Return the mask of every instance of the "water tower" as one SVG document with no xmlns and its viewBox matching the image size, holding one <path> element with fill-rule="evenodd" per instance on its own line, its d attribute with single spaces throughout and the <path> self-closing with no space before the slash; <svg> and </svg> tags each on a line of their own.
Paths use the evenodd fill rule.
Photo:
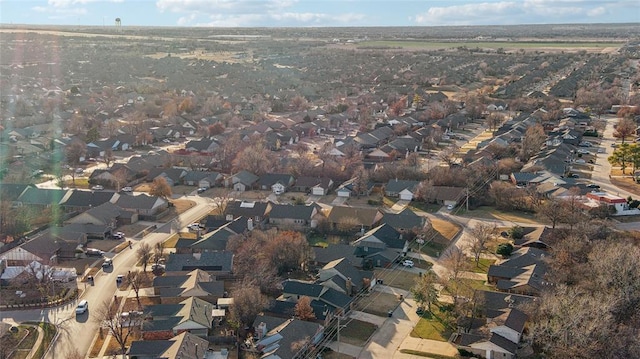
<svg viewBox="0 0 640 359">
<path fill-rule="evenodd" d="M 121 30 L 121 20 L 119 17 L 115 19 L 115 24 L 117 32 L 120 32 Z"/>
</svg>

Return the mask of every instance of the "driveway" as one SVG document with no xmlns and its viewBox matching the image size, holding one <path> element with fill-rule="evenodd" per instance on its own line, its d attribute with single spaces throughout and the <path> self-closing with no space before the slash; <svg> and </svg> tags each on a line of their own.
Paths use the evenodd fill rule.
<svg viewBox="0 0 640 359">
<path fill-rule="evenodd" d="M 402 212 L 405 208 L 407 208 L 411 201 L 407 200 L 399 200 L 390 208 L 390 212 L 394 213 L 398 213 Z"/>
</svg>

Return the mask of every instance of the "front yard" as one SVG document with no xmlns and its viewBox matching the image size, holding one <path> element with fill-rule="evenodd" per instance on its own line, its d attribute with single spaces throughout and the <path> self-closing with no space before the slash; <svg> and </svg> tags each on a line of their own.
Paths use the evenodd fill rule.
<svg viewBox="0 0 640 359">
<path fill-rule="evenodd" d="M 403 271 L 401 275 L 398 275 L 398 270 L 383 269 L 377 268 L 374 272 L 375 278 L 383 280 L 383 284 L 392 287 L 408 290 L 413 287 L 416 281 L 417 275 L 413 273 Z"/>
<path fill-rule="evenodd" d="M 358 303 L 355 309 L 361 311 L 371 314 L 383 317 L 387 316 L 389 311 L 395 309 L 399 303 L 399 298 L 395 295 L 387 293 L 373 291 L 370 295 Z"/>
<path fill-rule="evenodd" d="M 345 327 L 340 330 L 340 339 L 342 342 L 357 346 L 363 346 L 368 340 L 371 335 L 377 330 L 377 326 L 373 324 L 366 322 L 354 319 L 349 319 L 348 321 L 344 321 L 347 323 Z"/>
<path fill-rule="evenodd" d="M 449 337 L 454 331 L 449 326 L 450 314 L 449 309 L 446 304 L 431 304 L 431 312 L 427 311 L 423 314 L 415 327 L 410 334 L 413 337 L 441 341 L 447 341 Z"/>
<path fill-rule="evenodd" d="M 495 219 L 499 220 L 523 223 L 534 224 L 540 224 L 540 221 L 537 220 L 533 214 L 526 213 L 522 212 L 512 211 L 504 211 L 496 209 L 492 207 L 483 206 L 476 209 L 467 211 L 461 210 L 458 215 L 467 217 L 476 218 Z"/>
</svg>

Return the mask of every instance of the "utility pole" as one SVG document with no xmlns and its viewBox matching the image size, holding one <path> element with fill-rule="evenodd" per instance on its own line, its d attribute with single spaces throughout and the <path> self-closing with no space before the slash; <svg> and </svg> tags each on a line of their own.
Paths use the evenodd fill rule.
<svg viewBox="0 0 640 359">
<path fill-rule="evenodd" d="M 341 315 L 337 315 L 338 319 L 337 336 L 337 352 L 340 353 L 340 323 Z"/>
<path fill-rule="evenodd" d="M 466 210 L 468 213 L 469 209 L 469 188 L 467 185 L 466 192 Z"/>
</svg>

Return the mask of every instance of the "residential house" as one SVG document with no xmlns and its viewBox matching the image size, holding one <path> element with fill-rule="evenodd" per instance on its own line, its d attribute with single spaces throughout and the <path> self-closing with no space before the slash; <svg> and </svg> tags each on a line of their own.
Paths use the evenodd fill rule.
<svg viewBox="0 0 640 359">
<path fill-rule="evenodd" d="M 46 189 L 34 187 L 26 187 L 19 197 L 14 201 L 14 205 L 21 206 L 31 206 L 31 207 L 44 209 L 59 205 L 69 190 L 53 189 Z"/>
<path fill-rule="evenodd" d="M 348 244 L 331 244 L 326 247 L 315 246 L 311 247 L 313 254 L 312 258 L 310 260 L 310 264 L 321 268 L 331 262 L 344 258 L 352 265 L 356 267 L 361 267 L 362 262 L 362 258 L 356 256 L 355 253 L 357 248 Z"/>
<path fill-rule="evenodd" d="M 137 194 L 135 195 L 116 195 L 112 201 L 113 204 L 125 210 L 137 213 L 141 220 L 160 214 L 168 208 L 168 202 L 160 197 L 145 195 L 147 194 Z"/>
<path fill-rule="evenodd" d="M 333 182 L 330 178 L 326 177 L 299 177 L 296 181 L 292 188 L 292 191 L 307 193 L 317 196 L 322 196 L 326 195 L 330 191 L 333 186 Z"/>
<path fill-rule="evenodd" d="M 523 312 L 515 308 L 509 307 L 496 312 L 494 316 L 487 316 L 486 322 L 476 326 L 472 324 L 469 332 L 465 332 L 455 333 L 451 338 L 452 343 L 459 348 L 487 358 L 504 358 L 511 359 L 516 357 L 519 344 L 522 337 L 527 319 L 527 315 Z"/>
<path fill-rule="evenodd" d="M 355 267 L 345 258 L 341 258 L 330 262 L 320 269 L 318 273 L 318 284 L 332 288 L 349 296 L 353 296 L 362 291 L 372 289 L 375 284 L 375 280 L 373 271 L 368 271 L 360 270 Z"/>
<path fill-rule="evenodd" d="M 252 220 L 251 227 L 266 223 L 268 219 L 268 215 L 271 209 L 272 204 L 269 202 L 245 201 L 232 201 L 226 204 L 225 213 L 226 220 L 233 220 L 239 217 L 243 217 Z"/>
<path fill-rule="evenodd" d="M 116 163 L 112 165 L 110 169 L 95 169 L 89 177 L 89 183 L 96 183 L 109 184 L 116 187 L 120 187 L 124 184 L 131 181 L 136 177 L 137 171 L 132 169 L 129 165 Z"/>
<path fill-rule="evenodd" d="M 115 193 L 107 191 L 89 191 L 76 189 L 69 191 L 61 201 L 60 205 L 64 208 L 66 212 L 74 212 L 76 211 L 81 212 L 96 208 L 111 201 Z"/>
<path fill-rule="evenodd" d="M 324 333 L 324 327 L 317 323 L 295 319 L 290 319 L 280 318 L 263 315 L 258 315 L 254 321 L 253 326 L 256 340 L 252 351 L 257 352 L 259 358 L 268 359 L 291 359 L 304 357 L 305 351 L 317 345 L 323 339 Z"/>
<path fill-rule="evenodd" d="M 279 228 L 314 228 L 317 224 L 313 219 L 317 212 L 317 207 L 314 205 L 300 205 L 278 204 L 271 204 L 271 209 L 269 213 L 269 223 Z"/>
<path fill-rule="evenodd" d="M 200 359 L 204 358 L 227 359 L 226 356 L 213 357 L 213 353 L 208 349 L 209 345 L 208 341 L 204 339 L 186 332 L 184 332 L 172 338 L 164 340 L 145 340 L 133 341 L 127 352 L 128 358 L 145 359 L 155 359 L 159 358 L 168 359 Z M 208 353 L 212 353 L 209 357 Z M 224 354 L 228 354 L 226 351 Z"/>
<path fill-rule="evenodd" d="M 383 217 L 381 222 L 389 225 L 401 233 L 415 229 L 421 230 L 426 228 L 426 226 L 430 225 L 427 217 L 419 216 L 415 212 L 408 208 L 405 208 L 404 210 L 398 213 L 390 213 L 388 212 L 383 214 Z"/>
<path fill-rule="evenodd" d="M 210 230 L 196 241 L 190 240 L 188 244 L 185 248 L 180 248 L 176 246 L 177 253 L 207 252 L 212 251 L 220 251 L 225 250 L 229 237 L 247 232 L 253 229 L 251 224 L 252 220 L 241 216 L 231 221 L 227 221 L 222 225 Z M 210 226 L 213 219 L 205 221 L 205 229 L 211 228 Z"/>
<path fill-rule="evenodd" d="M 220 281 L 216 281 L 215 277 L 199 269 L 196 269 L 185 275 L 168 273 L 167 275 L 155 277 L 153 281 L 153 288 L 155 296 L 159 296 L 162 304 L 172 304 L 177 303 L 189 297 L 196 297 L 210 303 L 215 303 L 218 298 L 222 298 L 225 292 L 224 287 L 224 282 Z"/>
<path fill-rule="evenodd" d="M 408 136 L 399 137 L 393 140 L 380 148 L 384 152 L 389 154 L 395 151 L 398 155 L 402 157 L 406 157 L 409 153 L 413 152 L 417 152 L 422 150 L 422 143 L 411 136 L 407 135 Z"/>
<path fill-rule="evenodd" d="M 420 183 L 419 181 L 406 180 L 390 179 L 384 188 L 385 194 L 390 197 L 399 197 L 400 200 L 410 201 L 414 199 L 418 187 Z"/>
<path fill-rule="evenodd" d="M 462 187 L 436 186 L 432 186 L 430 190 L 425 192 L 425 201 L 439 204 L 447 206 L 456 206 L 465 198 L 466 192 L 466 188 Z"/>
<path fill-rule="evenodd" d="M 259 177 L 247 171 L 243 170 L 225 179 L 224 183 L 226 187 L 232 187 L 236 191 L 243 192 L 252 189 L 255 185 L 259 178 Z"/>
<path fill-rule="evenodd" d="M 147 306 L 144 311 L 145 315 L 145 322 L 143 325 L 143 338 L 161 338 L 168 339 L 177 335 L 183 332 L 187 332 L 200 337 L 206 337 L 209 331 L 212 327 L 212 311 L 215 305 L 196 297 L 192 296 L 174 304 L 162 304 Z"/>
<path fill-rule="evenodd" d="M 354 229 L 363 231 L 374 227 L 382 220 L 383 215 L 377 208 L 365 208 L 342 206 L 333 206 L 329 214 L 327 219 L 334 229 L 337 229 L 342 226 L 353 225 Z"/>
<path fill-rule="evenodd" d="M 186 151 L 192 152 L 196 152 L 204 154 L 213 154 L 221 146 L 216 140 L 209 138 L 204 138 L 199 140 L 191 140 L 186 143 L 184 147 Z"/>
<path fill-rule="evenodd" d="M 232 272 L 233 266 L 233 253 L 229 251 L 210 251 L 212 252 L 207 252 L 187 254 L 170 253 L 168 257 L 165 266 L 165 272 L 190 272 L 196 269 L 202 270 L 214 275 L 228 275 Z"/>
<path fill-rule="evenodd" d="M 385 223 L 374 228 L 365 233 L 352 244 L 357 248 L 355 255 L 364 258 L 365 267 L 369 266 L 384 267 L 389 267 L 402 255 L 406 255 L 408 248 L 408 241 L 404 239 L 402 234 L 389 225 Z"/>
<path fill-rule="evenodd" d="M 312 300 L 316 300 L 326 306 L 329 311 L 332 312 L 339 308 L 345 315 L 349 310 L 353 298 L 342 292 L 328 286 L 324 286 L 318 283 L 307 282 L 298 280 L 287 279 L 283 283 L 283 292 L 280 298 L 277 299 L 295 303 L 301 298 L 306 296 Z"/>
<path fill-rule="evenodd" d="M 529 247 L 522 247 L 512 253 L 509 258 L 499 263 L 490 266 L 487 274 L 489 283 L 496 285 L 497 289 L 511 293 L 527 295 L 539 295 L 545 286 L 549 284 L 545 279 L 547 268 L 545 261 L 546 252 L 537 248 Z"/>
<path fill-rule="evenodd" d="M 152 168 L 149 172 L 146 178 L 147 181 L 152 181 L 158 178 L 164 178 L 169 186 L 174 186 L 182 183 L 184 177 L 186 176 L 187 172 L 186 170 L 178 168 Z"/>
<path fill-rule="evenodd" d="M 205 171 L 188 171 L 182 180 L 185 185 L 192 186 L 196 186 L 204 188 L 208 188 L 217 186 L 222 182 L 223 178 L 222 174 L 217 172 Z"/>
<path fill-rule="evenodd" d="M 524 234 L 522 238 L 514 239 L 514 246 L 518 248 L 521 247 L 531 247 L 543 250 L 546 250 L 549 246 L 549 242 L 554 236 L 554 232 L 557 230 L 544 226 L 546 227 L 523 227 L 523 234 Z"/>
<path fill-rule="evenodd" d="M 362 188 L 358 188 L 359 184 L 358 181 L 358 177 L 354 177 L 340 184 L 336 190 L 337 197 L 367 196 L 370 194 L 373 188 L 373 183 L 369 182 Z"/>
<path fill-rule="evenodd" d="M 282 194 L 288 190 L 294 183 L 295 179 L 292 175 L 286 174 L 266 174 L 261 176 L 257 181 L 256 184 L 260 190 L 270 190 L 274 193 L 278 195 Z"/>
</svg>

